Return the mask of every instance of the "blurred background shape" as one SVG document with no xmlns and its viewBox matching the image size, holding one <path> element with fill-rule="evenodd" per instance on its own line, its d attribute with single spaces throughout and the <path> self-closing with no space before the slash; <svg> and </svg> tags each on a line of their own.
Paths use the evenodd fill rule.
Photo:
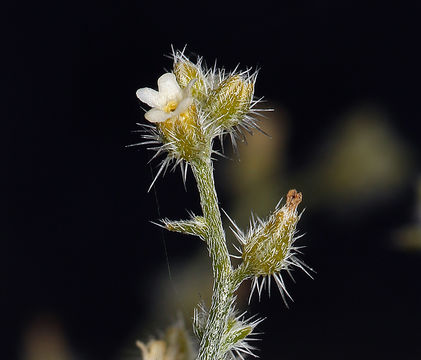
<svg viewBox="0 0 421 360">
<path fill-rule="evenodd" d="M 29 323 L 23 335 L 22 360 L 69 360 L 73 359 L 65 334 L 58 320 L 50 315 L 40 315 L 30 323 Z"/>
<path fill-rule="evenodd" d="M 313 155 L 309 164 L 296 177 L 297 183 L 307 190 L 310 197 L 309 202 L 314 206 L 328 207 L 335 212 L 349 212 L 357 207 L 362 208 L 369 206 L 377 201 L 391 199 L 406 186 L 413 176 L 415 169 L 414 159 L 409 147 L 398 131 L 394 127 L 389 114 L 385 111 L 372 106 L 360 106 L 347 111 L 335 122 L 335 126 L 329 130 L 320 146 L 313 150 Z"/>
<path fill-rule="evenodd" d="M 421 252 L 421 177 L 418 177 L 418 181 L 416 183 L 416 201 L 414 207 L 414 213 L 412 221 L 395 231 L 393 239 L 394 241 L 393 243 L 396 248 L 402 251 L 415 252 Z"/>
</svg>

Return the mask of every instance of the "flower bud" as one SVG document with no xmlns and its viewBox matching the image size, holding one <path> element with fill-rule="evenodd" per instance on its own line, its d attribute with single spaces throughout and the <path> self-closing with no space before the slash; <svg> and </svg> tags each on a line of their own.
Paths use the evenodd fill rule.
<svg viewBox="0 0 421 360">
<path fill-rule="evenodd" d="M 226 130 L 230 129 L 240 124 L 240 123 L 250 110 L 254 91 L 254 84 L 255 76 L 251 76 L 246 78 L 242 75 L 236 74 L 230 76 L 221 82 L 219 86 L 212 92 L 208 98 L 207 106 L 210 112 L 212 119 L 214 119 L 216 127 Z"/>
<path fill-rule="evenodd" d="M 268 220 L 250 231 L 244 243 L 242 257 L 248 268 L 254 275 L 271 275 L 281 270 L 285 265 L 284 261 L 288 255 L 299 217 L 297 211 L 297 207 L 302 199 L 302 194 L 294 190 L 289 190 L 287 197 L 287 202 L 281 209 L 277 209 L 269 218 Z"/>
<path fill-rule="evenodd" d="M 202 102 L 206 98 L 207 90 L 206 81 L 201 69 L 200 64 L 195 65 L 188 60 L 182 58 L 180 59 L 175 59 L 174 67 L 173 71 L 180 86 L 180 87 L 184 88 L 194 79 L 198 80 L 194 84 L 191 89 L 191 93 L 193 97 Z"/>
<path fill-rule="evenodd" d="M 281 208 L 276 207 L 275 211 L 270 215 L 267 221 L 259 219 L 253 221 L 247 234 L 243 235 L 235 224 L 236 231 L 236 235 L 242 244 L 242 252 L 243 265 L 246 273 L 253 278 L 251 296 L 256 288 L 259 294 L 259 299 L 264 285 L 267 279 L 270 292 L 270 279 L 273 277 L 280 291 L 282 298 L 286 304 L 286 300 L 284 294 L 291 298 L 286 290 L 280 271 L 285 270 L 289 273 L 293 266 L 300 268 L 310 276 L 306 269 L 313 270 L 296 257 L 298 248 L 294 246 L 294 242 L 299 237 L 293 237 L 296 233 L 296 226 L 299 220 L 300 216 L 297 211 L 298 206 L 302 200 L 302 194 L 294 190 L 290 190 L 287 195 L 286 204 Z M 259 286 L 258 277 L 264 277 Z"/>
</svg>

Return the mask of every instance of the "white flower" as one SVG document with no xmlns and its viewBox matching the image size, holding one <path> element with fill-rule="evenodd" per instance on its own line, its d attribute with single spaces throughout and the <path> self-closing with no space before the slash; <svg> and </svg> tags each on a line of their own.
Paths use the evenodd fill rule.
<svg viewBox="0 0 421 360">
<path fill-rule="evenodd" d="M 190 90 L 196 79 L 191 80 L 187 86 L 183 89 L 181 89 L 173 73 L 164 73 L 158 80 L 158 91 L 148 88 L 142 88 L 137 90 L 136 95 L 141 101 L 153 108 L 145 113 L 145 118 L 149 121 L 154 123 L 166 121 L 168 119 L 179 115 L 188 109 L 188 108 L 193 102 L 193 98 L 191 97 Z"/>
</svg>

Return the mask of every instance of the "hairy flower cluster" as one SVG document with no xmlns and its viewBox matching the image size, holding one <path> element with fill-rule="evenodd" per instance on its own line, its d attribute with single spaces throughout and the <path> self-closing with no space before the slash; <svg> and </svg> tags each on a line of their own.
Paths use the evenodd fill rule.
<svg viewBox="0 0 421 360">
<path fill-rule="evenodd" d="M 296 246 L 295 242 L 300 236 L 296 236 L 297 231 L 296 226 L 300 218 L 297 208 L 302 200 L 302 194 L 294 190 L 290 190 L 287 195 L 286 204 L 280 208 L 278 204 L 273 212 L 266 221 L 253 217 L 248 231 L 245 235 L 232 221 L 233 226 L 232 230 L 241 244 L 242 248 L 237 250 L 241 253 L 242 263 L 246 273 L 253 277 L 250 298 L 252 297 L 254 290 L 257 290 L 260 299 L 261 293 L 267 281 L 270 293 L 271 277 L 274 279 L 277 286 L 286 305 L 288 306 L 285 295 L 292 299 L 285 286 L 281 271 L 286 270 L 292 278 L 291 271 L 293 267 L 300 268 L 311 277 L 308 270 L 313 271 L 304 262 L 297 257 L 300 247 Z M 259 278 L 263 278 L 260 283 Z"/>
<path fill-rule="evenodd" d="M 213 138 L 218 137 L 222 140 L 223 135 L 229 134 L 235 147 L 237 136 L 243 136 L 241 129 L 250 132 L 254 129 L 258 129 L 255 116 L 258 111 L 254 107 L 260 101 L 254 99 L 254 89 L 257 73 L 250 69 L 240 72 L 235 71 L 227 73 L 223 68 L 208 68 L 203 65 L 201 57 L 194 64 L 181 52 L 176 50 L 173 54 L 173 71 L 163 74 L 158 80 L 158 91 L 150 88 L 140 88 L 136 94 L 141 101 L 152 108 L 145 113 L 145 118 L 154 125 L 143 125 L 145 141 L 136 145 L 142 144 L 153 145 L 150 149 L 157 151 L 155 157 L 160 154 L 166 154 L 157 175 L 165 171 L 171 162 L 175 162 L 174 166 L 181 165 L 184 180 L 188 164 L 196 160 L 207 158 L 212 154 L 218 152 L 212 149 Z"/>
</svg>

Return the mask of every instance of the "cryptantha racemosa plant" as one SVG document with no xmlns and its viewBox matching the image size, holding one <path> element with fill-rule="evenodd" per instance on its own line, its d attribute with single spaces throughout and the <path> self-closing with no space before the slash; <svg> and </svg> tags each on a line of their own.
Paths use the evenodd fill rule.
<svg viewBox="0 0 421 360">
<path fill-rule="evenodd" d="M 173 70 L 158 77 L 158 91 L 148 88 L 140 88 L 135 95 L 151 109 L 144 114 L 150 124 L 141 124 L 143 141 L 138 144 L 145 144 L 155 151 L 153 158 L 162 157 L 159 169 L 151 187 L 159 175 L 164 173 L 170 165 L 174 167 L 180 166 L 184 182 L 190 165 L 199 191 L 202 215 L 179 221 L 162 219 L 160 225 L 168 230 L 197 236 L 206 244 L 211 258 L 214 279 L 212 300 L 209 309 L 201 302 L 194 311 L 193 322 L 193 332 L 197 336 L 199 344 L 197 359 L 202 360 L 242 359 L 246 355 L 256 356 L 250 343 L 254 338 L 256 326 L 263 320 L 254 318 L 245 319 L 244 314 L 238 314 L 235 305 L 235 292 L 245 279 L 252 279 L 251 297 L 255 289 L 260 296 L 265 285 L 270 289 L 272 277 L 285 303 L 290 296 L 284 284 L 283 273 L 291 274 L 293 268 L 299 268 L 308 274 L 312 270 L 297 257 L 300 251 L 296 244 L 296 225 L 300 218 L 297 208 L 303 196 L 295 190 L 289 190 L 284 205 L 278 204 L 265 221 L 253 216 L 248 230 L 244 232 L 230 218 L 231 228 L 239 242 L 238 255 L 229 255 L 213 176 L 213 159 L 220 154 L 214 147 L 215 138 L 222 142 L 225 135 L 229 135 L 235 148 L 237 139 L 244 140 L 244 131 L 249 133 L 258 128 L 256 116 L 261 111 L 255 107 L 260 101 L 253 96 L 257 73 L 250 70 L 229 72 L 223 69 L 204 67 L 201 57 L 195 62 L 190 61 L 182 51 L 173 51 Z M 171 360 L 189 358 L 173 352 L 173 356 L 161 346 L 148 346 L 138 343 L 146 360 Z M 241 263 L 234 268 L 230 256 L 241 258 Z"/>
</svg>

